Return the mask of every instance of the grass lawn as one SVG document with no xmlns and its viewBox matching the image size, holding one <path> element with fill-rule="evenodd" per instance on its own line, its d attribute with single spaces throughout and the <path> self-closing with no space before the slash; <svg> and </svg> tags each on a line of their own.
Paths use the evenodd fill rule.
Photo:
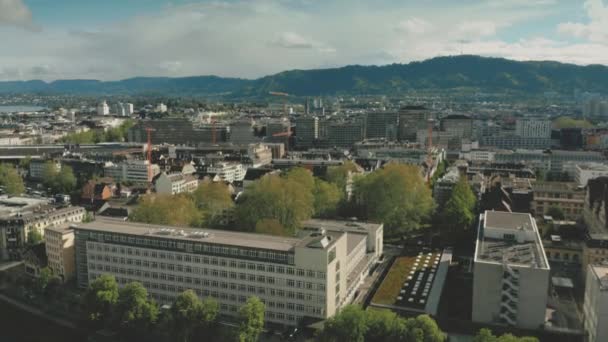
<svg viewBox="0 0 608 342">
<path fill-rule="evenodd" d="M 372 299 L 372 303 L 391 305 L 395 304 L 396 301 L 402 286 L 415 262 L 415 257 L 403 256 L 396 258 L 385 278 Z"/>
</svg>

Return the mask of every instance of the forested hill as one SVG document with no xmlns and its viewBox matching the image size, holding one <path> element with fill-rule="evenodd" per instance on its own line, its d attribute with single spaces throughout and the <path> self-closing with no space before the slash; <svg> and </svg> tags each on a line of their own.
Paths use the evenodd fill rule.
<svg viewBox="0 0 608 342">
<path fill-rule="evenodd" d="M 397 94 L 412 90 L 468 90 L 488 92 L 518 92 L 524 94 L 541 94 L 548 92 L 571 94 L 575 90 L 608 93 L 608 67 L 601 65 L 581 66 L 548 61 L 522 62 L 504 59 L 473 56 L 435 57 L 426 61 L 380 66 L 348 66 L 337 68 L 305 70 L 291 70 L 253 80 L 207 76 L 198 76 L 179 78 L 153 77 L 140 77 L 117 81 L 104 82 L 93 80 L 62 80 L 49 83 L 35 81 L 0 82 L 0 93 L 14 92 L 19 93 L 36 92 L 47 93 L 102 94 L 125 94 L 159 93 L 178 95 L 215 95 L 235 97 L 251 97 L 266 96 L 269 91 L 281 91 L 297 96 L 377 94 Z"/>
</svg>

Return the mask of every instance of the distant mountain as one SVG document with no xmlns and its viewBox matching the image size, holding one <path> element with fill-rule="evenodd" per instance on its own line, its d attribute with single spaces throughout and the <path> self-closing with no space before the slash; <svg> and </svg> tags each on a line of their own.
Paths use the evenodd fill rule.
<svg viewBox="0 0 608 342">
<path fill-rule="evenodd" d="M 195 95 L 220 95 L 232 97 L 255 97 L 266 96 L 269 91 L 282 91 L 296 96 L 376 94 L 396 94 L 411 90 L 477 90 L 487 92 L 512 92 L 531 95 L 552 91 L 569 95 L 576 89 L 584 91 L 608 93 L 608 67 L 601 65 L 581 66 L 548 61 L 521 62 L 499 58 L 491 58 L 475 56 L 435 57 L 426 61 L 380 66 L 347 66 L 338 68 L 307 70 L 291 70 L 253 80 L 212 76 L 201 76 L 178 78 L 154 77 L 141 77 L 115 81 L 102 82 L 95 80 L 60 80 L 49 83 L 41 81 L 21 81 L 0 82 L 0 93 L 62 93 L 111 95 L 153 93 Z"/>
</svg>

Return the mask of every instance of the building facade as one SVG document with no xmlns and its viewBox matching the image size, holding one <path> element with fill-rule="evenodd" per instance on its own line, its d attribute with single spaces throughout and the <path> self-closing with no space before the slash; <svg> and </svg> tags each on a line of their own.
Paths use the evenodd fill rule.
<svg viewBox="0 0 608 342">
<path fill-rule="evenodd" d="M 551 122 L 550 120 L 530 118 L 516 120 L 516 129 L 515 131 L 517 136 L 524 137 L 547 138 L 551 138 Z"/>
<path fill-rule="evenodd" d="M 313 221 L 304 223 L 303 236 L 294 238 L 216 230 L 169 228 L 108 219 L 74 226 L 76 238 L 76 265 L 78 286 L 85 287 L 100 275 L 109 274 L 115 276 L 120 286 L 135 281 L 142 283 L 154 299 L 163 304 L 172 302 L 178 294 L 187 289 L 192 289 L 201 297 L 211 296 L 219 301 L 221 315 L 238 316 L 238 308 L 251 296 L 258 296 L 266 305 L 266 321 L 293 327 L 306 318 L 321 320 L 330 317 L 351 301 L 357 289 L 382 252 L 382 225 L 375 224 L 329 221 Z"/>
<path fill-rule="evenodd" d="M 220 162 L 215 164 L 208 167 L 206 172 L 209 174 L 213 174 L 223 181 L 231 183 L 237 181 L 243 180 L 247 170 L 243 165 L 239 163 Z"/>
<path fill-rule="evenodd" d="M 487 211 L 480 216 L 474 262 L 473 304 L 472 319 L 475 323 L 502 324 L 527 329 L 538 329 L 544 327 L 549 287 L 550 269 L 535 221 L 530 214 Z"/>
<path fill-rule="evenodd" d="M 602 266 L 589 265 L 588 267 L 585 285 L 584 305 L 583 308 L 585 320 L 584 321 L 584 327 L 587 334 L 586 341 L 593 342 L 608 341 L 608 267 Z"/>
<path fill-rule="evenodd" d="M 113 178 L 117 182 L 132 182 L 138 184 L 144 184 L 150 182 L 154 177 L 160 173 L 160 167 L 156 164 L 152 164 L 151 167 L 152 175 L 148 174 L 148 160 L 128 160 L 117 164 L 109 163 L 104 166 L 104 176 Z"/>
<path fill-rule="evenodd" d="M 197 189 L 198 185 L 198 179 L 191 175 L 186 175 L 180 172 L 168 173 L 163 172 L 156 178 L 155 183 L 155 189 L 157 193 L 167 195 L 173 195 L 181 193 L 189 193 L 193 192 Z"/>
<path fill-rule="evenodd" d="M 533 192 L 532 210 L 535 216 L 540 217 L 547 215 L 547 211 L 552 207 L 557 207 L 564 213 L 565 219 L 574 220 L 581 218 L 582 216 L 585 200 L 585 189 L 577 187 L 576 183 L 562 182 L 548 182 L 536 181 L 531 183 Z"/>
<path fill-rule="evenodd" d="M 69 224 L 62 224 L 57 226 L 53 226 L 45 228 L 45 244 L 48 266 L 52 270 L 53 274 L 59 277 L 64 282 L 71 280 L 75 274 L 74 238 L 74 231 L 70 228 Z"/>
<path fill-rule="evenodd" d="M 594 163 L 584 163 L 575 165 L 574 179 L 577 184 L 582 187 L 587 186 L 588 180 L 600 177 L 604 177 L 608 176 L 608 165 L 604 164 Z"/>
</svg>

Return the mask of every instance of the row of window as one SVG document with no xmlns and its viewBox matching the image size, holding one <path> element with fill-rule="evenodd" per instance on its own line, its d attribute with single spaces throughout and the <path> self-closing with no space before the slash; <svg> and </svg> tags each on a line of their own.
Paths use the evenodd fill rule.
<svg viewBox="0 0 608 342">
<path fill-rule="evenodd" d="M 189 263 L 214 265 L 216 266 L 255 270 L 265 272 L 292 275 L 303 277 L 325 279 L 326 273 L 321 271 L 307 270 L 297 268 L 248 262 L 231 259 L 227 259 L 215 257 L 156 251 L 141 250 L 137 248 L 111 246 L 104 244 L 90 243 L 88 249 L 92 250 L 116 253 L 118 254 L 172 260 Z"/>
</svg>

